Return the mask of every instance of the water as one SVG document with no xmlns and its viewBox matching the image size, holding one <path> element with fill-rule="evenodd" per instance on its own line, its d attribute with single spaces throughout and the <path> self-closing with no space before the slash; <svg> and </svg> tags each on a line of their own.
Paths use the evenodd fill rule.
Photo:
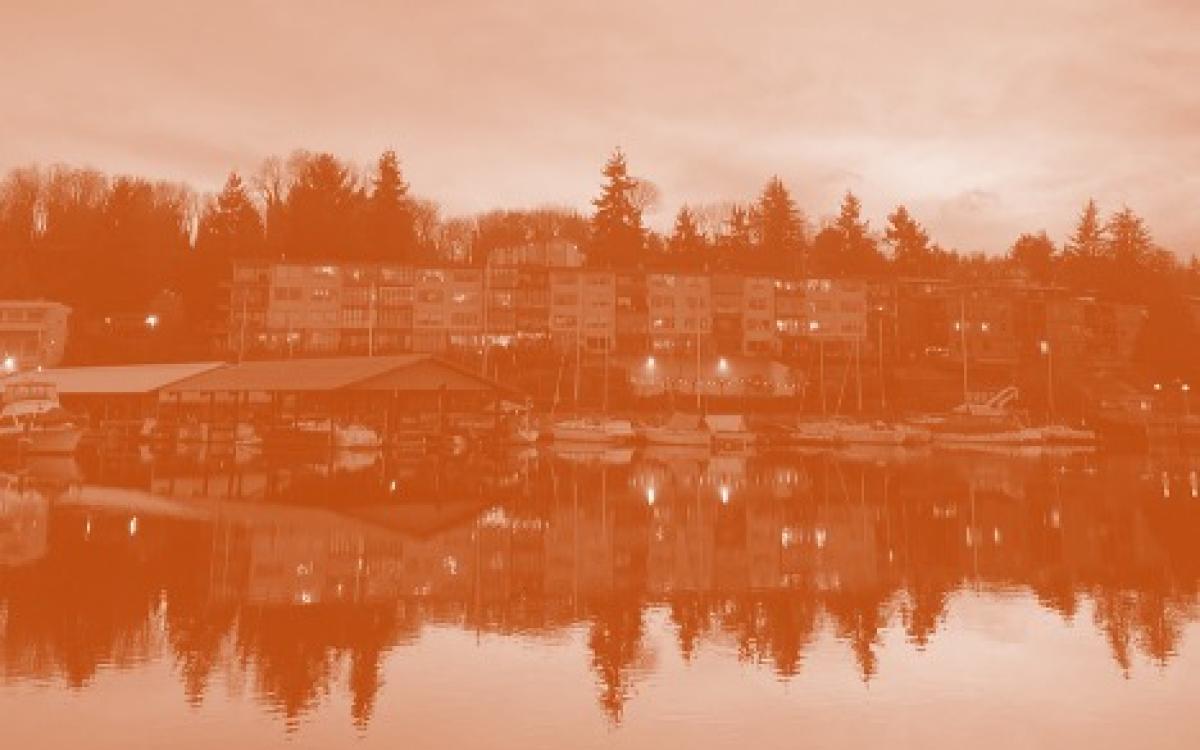
<svg viewBox="0 0 1200 750">
<path fill-rule="evenodd" d="M 721 458 L 671 451 L 646 454 L 533 453 L 384 463 L 374 458 L 264 464 L 257 456 L 42 463 L 0 477 L 0 717 L 5 747 L 463 747 L 522 748 L 795 746 L 1184 748 L 1200 743 L 1200 631 L 1200 502 L 1196 460 L 1178 456 L 1017 455 L 875 452 Z"/>
</svg>

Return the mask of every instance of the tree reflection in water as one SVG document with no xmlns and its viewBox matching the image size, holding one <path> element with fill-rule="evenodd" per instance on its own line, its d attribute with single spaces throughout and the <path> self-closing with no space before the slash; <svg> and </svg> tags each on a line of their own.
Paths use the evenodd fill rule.
<svg viewBox="0 0 1200 750">
<path fill-rule="evenodd" d="M 329 466 L 163 462 L 122 475 L 142 488 L 124 492 L 30 480 L 6 483 L 0 537 L 1 667 L 4 681 L 56 678 L 83 690 L 101 670 L 173 658 L 186 701 L 199 705 L 215 680 L 247 685 L 291 726 L 341 685 L 349 692 L 353 723 L 366 727 L 382 685 L 382 662 L 389 652 L 417 642 L 429 624 L 502 634 L 549 636 L 575 630 L 584 633 L 602 710 L 618 721 L 640 678 L 656 669 L 647 643 L 648 610 L 663 608 L 685 663 L 710 644 L 728 643 L 745 662 L 769 665 L 785 680 L 802 672 L 806 649 L 825 631 L 843 640 L 864 681 L 877 676 L 882 632 L 900 626 L 917 650 L 930 646 L 962 591 L 991 597 L 1029 591 L 1047 609 L 1076 621 L 1085 602 L 1121 673 L 1130 674 L 1137 651 L 1166 666 L 1179 647 L 1184 626 L 1195 619 L 1200 565 L 1200 504 L 1190 495 L 1196 465 L 1186 458 L 947 455 L 849 459 L 825 454 L 736 459 L 647 454 L 626 465 L 527 454 L 394 464 L 378 461 L 349 474 Z M 93 480 L 112 483 L 100 467 L 85 467 Z"/>
</svg>

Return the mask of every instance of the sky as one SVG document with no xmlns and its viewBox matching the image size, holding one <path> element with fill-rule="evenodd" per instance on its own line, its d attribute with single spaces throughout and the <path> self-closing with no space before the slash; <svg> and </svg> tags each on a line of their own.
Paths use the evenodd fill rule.
<svg viewBox="0 0 1200 750">
<path fill-rule="evenodd" d="M 1185 256 L 1200 252 L 1200 6 L 1196 0 L 1010 0 L 988 3 L 936 0 L 862 2 L 639 0 L 503 0 L 495 2 L 232 2 L 0 0 L 0 170 L 32 164 L 63 163 L 187 182 L 203 192 L 217 189 L 231 169 L 252 173 L 264 158 L 301 148 L 332 153 L 365 167 L 388 147 L 397 150 L 414 192 L 439 202 L 445 215 L 556 204 L 586 209 L 599 188 L 601 166 L 617 145 L 625 151 L 632 173 L 657 184 L 663 198 L 648 223 L 667 228 L 678 205 L 750 200 L 772 174 L 781 176 L 814 223 L 832 216 L 845 190 L 857 193 L 875 230 L 903 202 L 945 247 L 1002 253 L 1021 232 L 1045 230 L 1058 242 L 1065 238 L 1086 199 L 1093 196 L 1106 212 L 1128 205 L 1146 218 L 1157 242 Z"/>
</svg>

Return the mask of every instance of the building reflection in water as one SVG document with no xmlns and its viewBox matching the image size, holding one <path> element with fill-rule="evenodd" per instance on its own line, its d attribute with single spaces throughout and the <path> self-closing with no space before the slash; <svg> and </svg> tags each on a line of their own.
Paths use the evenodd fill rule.
<svg viewBox="0 0 1200 750">
<path fill-rule="evenodd" d="M 349 687 L 354 722 L 367 724 L 380 689 L 384 655 L 417 642 L 426 624 L 537 637 L 579 631 L 587 644 L 601 708 L 618 719 L 641 678 L 656 667 L 647 642 L 647 610 L 666 610 L 685 661 L 710 643 L 732 643 L 745 662 L 769 664 L 784 679 L 802 671 L 807 646 L 826 631 L 843 640 L 864 681 L 877 675 L 882 631 L 899 626 L 918 650 L 936 638 L 959 591 L 991 596 L 1030 591 L 1044 607 L 1072 621 L 1086 608 L 1107 640 L 1118 669 L 1128 674 L 1138 650 L 1164 666 L 1176 652 L 1184 626 L 1195 619 L 1200 563 L 1196 462 L 1186 458 L 882 454 L 823 454 L 728 458 L 662 450 L 628 456 L 524 454 L 389 463 L 377 458 L 278 465 L 232 457 L 87 466 L 90 484 L 80 486 L 74 466 L 6 473 L 0 489 L 0 667 L 5 681 L 57 678 L 74 687 L 86 687 L 100 669 L 173 658 L 188 702 L 202 703 L 215 677 L 249 684 L 264 703 L 293 723 L 342 683 Z M 131 489 L 100 489 L 124 480 Z"/>
</svg>

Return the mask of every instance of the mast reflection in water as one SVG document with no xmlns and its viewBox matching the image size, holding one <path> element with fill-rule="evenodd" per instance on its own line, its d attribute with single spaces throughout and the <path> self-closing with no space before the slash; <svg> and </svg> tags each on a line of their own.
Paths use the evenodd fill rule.
<svg viewBox="0 0 1200 750">
<path fill-rule="evenodd" d="M 1195 737 L 1196 724 L 1182 706 L 1200 663 L 1184 635 L 1195 629 L 1200 558 L 1196 463 L 1186 458 L 922 454 L 826 454 L 723 458 L 681 451 L 620 456 L 534 453 L 388 464 L 373 456 L 354 464 L 266 465 L 254 458 L 86 466 L 50 465 L 6 473 L 0 489 L 0 701 L 10 722 L 58 696 L 106 705 L 154 691 L 158 706 L 165 675 L 180 688 L 170 699 L 192 713 L 139 716 L 140 732 L 194 732 L 198 748 L 225 736 L 194 714 L 265 724 L 264 742 L 285 740 L 288 729 L 335 739 L 349 727 L 382 744 L 413 736 L 443 737 L 452 718 L 476 723 L 475 741 L 491 746 L 642 744 L 745 733 L 756 716 L 761 738 L 788 737 L 806 695 L 830 709 L 819 722 L 804 714 L 812 732 L 869 739 L 903 727 L 905 742 L 947 743 L 955 735 L 1008 745 L 943 710 L 966 685 L 974 711 L 1029 709 L 1012 691 L 1059 697 L 1026 719 L 1025 738 L 1048 743 L 1057 727 L 1086 725 L 1091 704 L 1108 725 L 1096 738 L 1168 738 Z M 32 718 L 12 729 L 28 741 L 88 738 L 88 721 L 34 730 Z M 579 722 L 577 694 L 583 687 L 598 723 Z M 262 706 L 281 721 L 247 718 L 246 705 Z M 1076 702 L 1059 690 L 1076 689 L 1088 701 Z"/>
</svg>

